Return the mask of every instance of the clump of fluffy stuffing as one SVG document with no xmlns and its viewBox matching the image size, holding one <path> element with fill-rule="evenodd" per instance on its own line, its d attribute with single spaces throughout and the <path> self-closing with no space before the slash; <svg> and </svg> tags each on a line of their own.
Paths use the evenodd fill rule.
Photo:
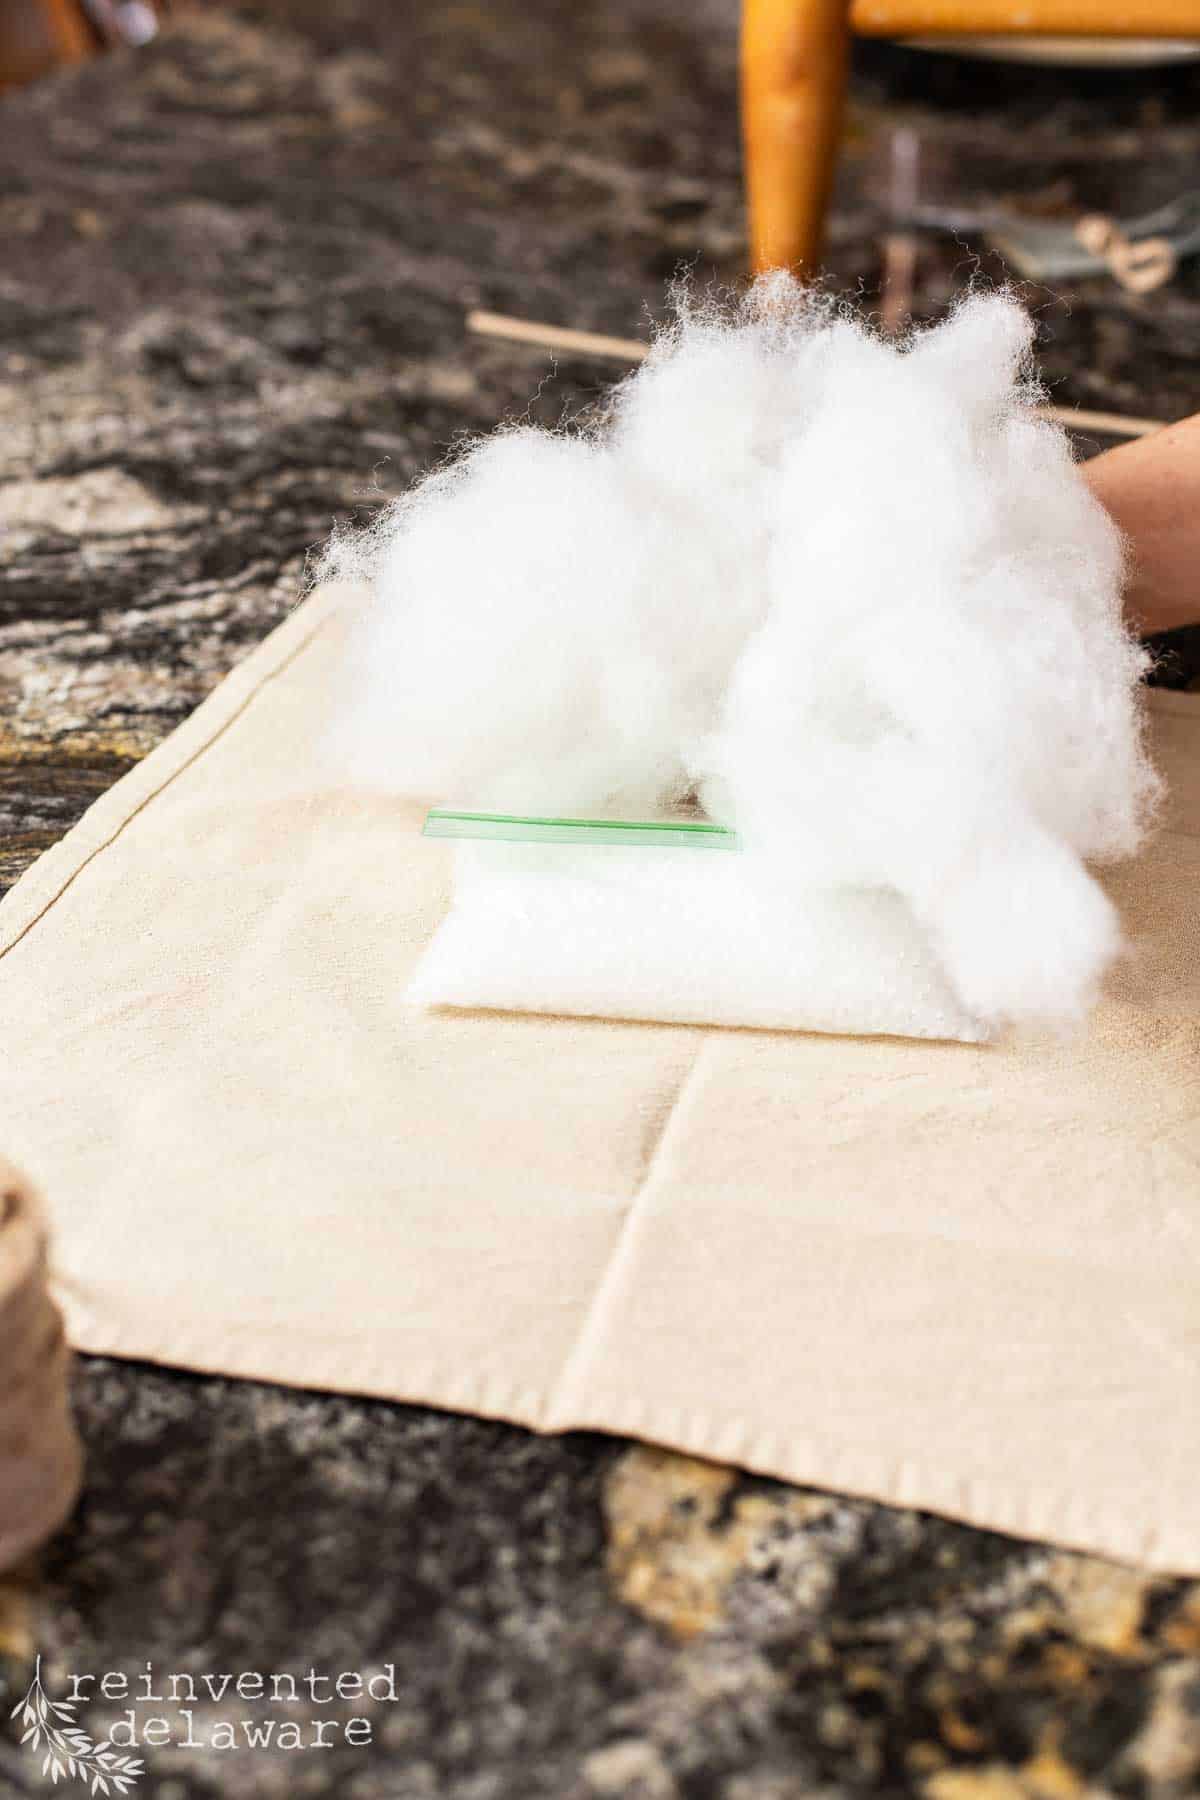
<svg viewBox="0 0 1200 1800">
<path fill-rule="evenodd" d="M 815 891 L 883 890 L 903 898 L 964 1011 L 988 1027 L 1010 1020 L 1066 1020 L 1084 1012 L 1121 940 L 1115 912 L 1085 866 L 1135 850 L 1156 791 L 1142 746 L 1137 692 L 1144 656 L 1121 622 L 1122 547 L 1115 527 L 1081 480 L 1063 431 L 1035 415 L 1028 317 L 1007 297 L 969 297 L 944 324 L 895 347 L 782 276 L 770 276 L 730 310 L 684 306 L 592 432 L 503 431 L 481 443 L 393 508 L 353 558 L 367 561 L 375 595 L 359 633 L 348 732 L 361 776 L 431 801 L 526 812 L 643 814 L 697 791 L 713 818 L 735 825 L 773 890 L 791 891 L 798 917 Z"/>
</svg>

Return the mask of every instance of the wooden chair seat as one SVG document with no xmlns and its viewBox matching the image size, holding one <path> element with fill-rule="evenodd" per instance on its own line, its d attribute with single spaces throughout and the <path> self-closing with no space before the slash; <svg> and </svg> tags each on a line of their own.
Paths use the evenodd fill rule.
<svg viewBox="0 0 1200 1800">
<path fill-rule="evenodd" d="M 818 262 L 825 214 L 837 155 L 851 35 L 898 37 L 982 35 L 1129 36 L 1141 38 L 1200 38 L 1200 0 L 744 0 L 742 35 L 742 112 L 752 265 L 756 271 L 782 266 L 813 270 Z"/>
</svg>

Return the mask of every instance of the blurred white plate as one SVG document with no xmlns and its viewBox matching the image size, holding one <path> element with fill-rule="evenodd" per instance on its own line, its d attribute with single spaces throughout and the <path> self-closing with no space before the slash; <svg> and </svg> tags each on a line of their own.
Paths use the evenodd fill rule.
<svg viewBox="0 0 1200 1800">
<path fill-rule="evenodd" d="M 1149 67 L 1200 58 L 1200 41 L 1187 39 L 1013 36 L 941 36 L 904 39 L 910 47 L 969 55 L 1008 62 L 1084 67 Z"/>
</svg>

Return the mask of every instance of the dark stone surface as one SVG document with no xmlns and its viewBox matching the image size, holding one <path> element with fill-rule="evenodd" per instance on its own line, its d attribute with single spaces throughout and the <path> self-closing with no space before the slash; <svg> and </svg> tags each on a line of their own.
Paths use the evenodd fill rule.
<svg viewBox="0 0 1200 1800">
<path fill-rule="evenodd" d="M 368 511 L 461 438 L 515 414 L 551 420 L 591 404 L 612 371 L 463 336 L 470 304 L 625 334 L 642 333 L 678 263 L 729 281 L 742 261 L 732 8 L 651 0 L 378 6 L 363 0 L 281 0 L 277 6 L 185 13 L 157 45 L 7 98 L 0 107 L 0 558 L 0 883 L 11 880 L 283 615 L 333 518 Z M 37 1648 L 53 1694 L 70 1673 L 396 1671 L 396 1699 L 338 1708 L 371 1717 L 373 1746 L 298 1753 L 153 1750 L 138 1794 L 555 1800 L 759 1800 L 919 1793 L 931 1800 L 1177 1800 L 1200 1791 L 1200 1590 L 912 1514 L 793 1490 L 603 1439 L 547 1440 L 477 1420 L 88 1360 L 77 1385 L 90 1474 L 79 1515 L 36 1568 L 0 1585 L 0 1703 L 24 1691 Z M 1011 195 L 1044 209 L 1148 206 L 1190 184 L 1200 143 L 1200 74 L 1063 76 L 861 47 L 830 247 L 831 280 L 871 304 L 878 283 L 887 141 L 898 124 L 919 130 L 927 201 L 968 209 Z M 1200 408 L 1200 281 L 1194 265 L 1166 290 L 1135 300 L 1102 279 L 1039 295 L 1043 368 L 1060 402 L 1169 418 Z M 933 317 L 978 264 L 974 250 L 946 235 L 922 243 L 914 310 Z M 10 1723 L 0 1737 L 0 1795 L 46 1789 Z M 265 1710 L 227 1701 L 198 1709 L 199 1730 Z M 95 1734 L 123 1709 L 113 1700 L 86 1709 Z"/>
</svg>

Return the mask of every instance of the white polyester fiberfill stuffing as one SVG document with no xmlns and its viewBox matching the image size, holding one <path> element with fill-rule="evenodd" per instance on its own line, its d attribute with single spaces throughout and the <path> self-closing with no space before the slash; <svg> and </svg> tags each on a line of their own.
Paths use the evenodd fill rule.
<svg viewBox="0 0 1200 1800">
<path fill-rule="evenodd" d="M 970 297 L 944 324 L 892 346 L 782 276 L 769 276 L 731 310 L 683 306 L 642 367 L 617 390 L 603 423 L 589 432 L 499 431 L 392 507 L 368 539 L 333 546 L 331 566 L 367 563 L 374 595 L 356 635 L 341 744 L 356 778 L 432 802 L 525 813 L 649 817 L 697 795 L 710 817 L 739 831 L 741 854 L 488 845 L 462 852 L 456 901 L 412 985 L 420 1002 L 716 1023 L 979 1038 L 1008 1022 L 1069 1022 L 1085 1014 L 1122 939 L 1114 910 L 1085 864 L 1127 856 L 1139 845 L 1157 790 L 1143 750 L 1138 692 L 1145 656 L 1121 620 L 1122 543 L 1081 478 L 1064 432 L 1036 415 L 1027 315 L 1006 297 Z"/>
</svg>

